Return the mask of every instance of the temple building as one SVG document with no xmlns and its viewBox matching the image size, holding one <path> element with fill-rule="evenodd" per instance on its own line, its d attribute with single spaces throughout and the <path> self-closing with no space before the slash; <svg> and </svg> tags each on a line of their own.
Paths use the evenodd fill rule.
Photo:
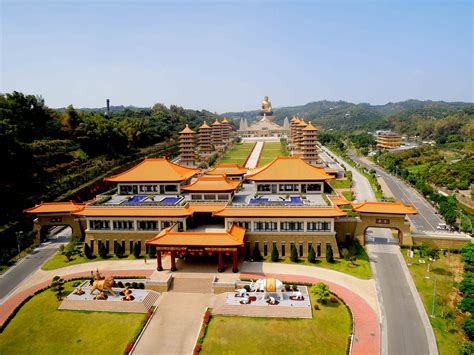
<svg viewBox="0 0 474 355">
<path fill-rule="evenodd" d="M 320 162 L 319 157 L 319 150 L 318 143 L 319 129 L 310 122 L 307 123 L 302 119 L 296 116 L 291 119 L 290 128 L 289 150 L 293 156 L 299 156 L 305 161 L 311 164 L 317 164 Z"/>
<path fill-rule="evenodd" d="M 378 148 L 387 149 L 392 149 L 400 147 L 401 143 L 401 136 L 397 133 L 390 131 L 378 131 L 377 134 L 377 146 Z"/>
<path fill-rule="evenodd" d="M 240 122 L 238 134 L 243 138 L 256 138 L 265 137 L 270 138 L 272 137 L 276 139 L 280 138 L 287 137 L 289 130 L 289 124 L 288 119 L 285 119 L 283 127 L 274 122 L 275 118 L 271 104 L 267 96 L 265 96 L 260 108 L 258 116 L 256 117 L 256 121 L 250 125 L 248 124 L 247 120 L 242 118 Z"/>
<path fill-rule="evenodd" d="M 398 228 L 400 240 L 405 244 L 412 244 L 409 225 L 405 220 L 407 214 L 417 213 L 413 208 L 402 203 L 377 202 L 353 203 L 353 210 L 359 217 L 350 217 L 339 207 L 350 203 L 333 192 L 327 182 L 335 177 L 295 156 L 291 157 L 277 157 L 266 165 L 248 171 L 234 164 L 221 164 L 207 171 L 178 165 L 161 158 L 147 159 L 135 166 L 119 174 L 107 177 L 105 181 L 116 186 L 116 192 L 111 195 L 99 195 L 95 200 L 80 204 L 71 202 L 42 203 L 24 211 L 36 216 L 35 230 L 39 239 L 44 237 L 44 230 L 53 225 L 69 225 L 95 255 L 104 249 L 112 254 L 119 245 L 127 255 L 137 249 L 142 253 L 150 252 L 149 248 L 156 249 L 158 271 L 162 269 L 162 256 L 170 256 L 172 271 L 177 269 L 176 258 L 190 260 L 197 258 L 206 258 L 217 263 L 219 272 L 231 265 L 234 272 L 238 271 L 238 259 L 251 258 L 255 250 L 259 250 L 264 257 L 270 255 L 273 248 L 277 249 L 281 257 L 288 257 L 293 246 L 300 256 L 305 258 L 313 247 L 317 257 L 324 257 L 330 248 L 336 257 L 340 257 L 340 247 L 357 238 L 363 245 L 365 229 L 372 227 Z"/>
<path fill-rule="evenodd" d="M 213 148 L 211 140 L 212 130 L 211 126 L 208 125 L 206 121 L 199 127 L 198 132 L 198 152 L 201 157 L 207 157 L 213 154 Z"/>
</svg>

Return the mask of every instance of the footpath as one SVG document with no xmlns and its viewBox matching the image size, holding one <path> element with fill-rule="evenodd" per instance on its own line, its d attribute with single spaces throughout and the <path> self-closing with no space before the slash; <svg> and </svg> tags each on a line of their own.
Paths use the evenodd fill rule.
<svg viewBox="0 0 474 355">
<path fill-rule="evenodd" d="M 256 167 L 260 158 L 260 156 L 264 146 L 264 142 L 258 141 L 254 146 L 252 151 L 249 156 L 245 164 L 244 168 L 251 169 Z"/>
</svg>

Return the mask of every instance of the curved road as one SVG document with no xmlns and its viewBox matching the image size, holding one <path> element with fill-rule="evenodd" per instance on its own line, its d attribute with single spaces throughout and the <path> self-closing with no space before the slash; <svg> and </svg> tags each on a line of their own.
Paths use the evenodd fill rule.
<svg viewBox="0 0 474 355">
<path fill-rule="evenodd" d="M 382 336 L 382 345 L 381 354 L 404 354 L 415 355 L 438 354 L 435 336 L 421 299 L 398 246 L 392 245 L 375 244 L 366 246 L 368 253 L 377 288 L 379 303 L 381 308 Z M 376 201 L 375 195 L 367 179 L 356 169 L 344 162 L 341 158 L 322 146 L 323 150 L 340 161 L 353 173 L 353 177 L 357 200 Z M 377 229 L 373 233 L 384 238 L 390 235 L 389 230 Z"/>
</svg>

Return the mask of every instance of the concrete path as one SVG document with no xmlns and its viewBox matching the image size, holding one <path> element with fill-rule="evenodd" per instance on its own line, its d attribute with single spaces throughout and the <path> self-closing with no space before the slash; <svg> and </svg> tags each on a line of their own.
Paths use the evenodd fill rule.
<svg viewBox="0 0 474 355">
<path fill-rule="evenodd" d="M 244 167 L 249 169 L 254 168 L 258 165 L 258 162 L 260 158 L 260 156 L 264 146 L 264 142 L 259 141 L 255 144 L 253 149 L 248 158 Z"/>
<path fill-rule="evenodd" d="M 179 354 L 192 354 L 202 322 L 204 313 L 207 307 L 212 307 L 216 296 L 212 294 L 182 293 L 163 293 L 159 302 L 157 311 L 142 336 L 133 352 L 136 355 L 155 355 L 164 354 L 168 355 Z"/>
<path fill-rule="evenodd" d="M 0 305 L 5 300 L 7 296 L 19 286 L 23 281 L 27 279 L 38 270 L 40 269 L 42 265 L 54 255 L 58 249 L 60 245 L 66 243 L 71 234 L 71 229 L 67 228 L 60 231 L 57 235 L 51 236 L 49 241 L 43 243 L 12 266 L 5 273 L 0 276 Z"/>
</svg>

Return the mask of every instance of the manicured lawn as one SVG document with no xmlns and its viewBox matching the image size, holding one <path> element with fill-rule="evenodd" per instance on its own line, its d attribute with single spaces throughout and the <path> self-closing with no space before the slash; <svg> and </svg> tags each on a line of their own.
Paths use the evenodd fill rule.
<svg viewBox="0 0 474 355">
<path fill-rule="evenodd" d="M 351 181 L 347 179 L 341 180 L 343 179 L 339 179 L 335 180 L 331 180 L 329 183 L 332 188 L 337 189 L 351 188 Z"/>
<path fill-rule="evenodd" d="M 95 312 L 57 310 L 59 303 L 51 290 L 47 290 L 35 296 L 22 307 L 0 336 L 0 351 L 1 355 L 16 354 L 94 354 L 98 353 L 105 354 L 122 354 L 130 340 L 138 333 L 145 318 L 144 314 Z M 66 290 L 70 292 L 73 288 L 71 282 L 66 284 Z"/>
<path fill-rule="evenodd" d="M 280 156 L 287 156 L 287 154 L 283 149 L 282 144 L 279 142 L 266 142 L 262 151 L 258 165 L 261 166 L 266 164 L 273 160 L 275 157 Z"/>
<path fill-rule="evenodd" d="M 228 151 L 217 161 L 220 163 L 236 163 L 242 166 L 250 152 L 255 143 L 239 143 L 241 144 L 236 144 Z"/>
<path fill-rule="evenodd" d="M 352 191 L 346 191 L 342 192 L 342 195 L 349 201 L 353 201 L 354 199 L 354 195 Z"/>
<path fill-rule="evenodd" d="M 407 256 L 407 250 L 402 250 L 406 261 L 413 264 L 408 267 L 423 301 L 426 310 L 429 316 L 432 311 L 434 284 L 434 278 L 436 275 L 436 289 L 435 318 L 429 317 L 430 321 L 435 333 L 440 354 L 458 354 L 462 343 L 467 340 L 464 335 L 461 320 L 457 316 L 456 303 L 457 305 L 457 293 L 453 283 L 460 281 L 460 277 L 462 270 L 461 255 L 451 254 L 447 257 L 443 256 L 431 265 L 430 279 L 424 278 L 428 275 L 427 270 L 427 264 L 418 264 L 419 256 L 416 252 L 412 261 Z"/>
<path fill-rule="evenodd" d="M 283 263 L 322 267 L 341 272 L 363 279 L 368 279 L 372 278 L 372 275 L 368 256 L 364 248 L 360 246 L 358 255 L 355 264 L 357 266 L 352 266 L 350 262 L 343 259 L 335 259 L 334 263 L 328 263 L 324 257 L 318 257 L 316 263 L 311 263 L 305 258 L 300 258 L 298 262 L 292 262 L 289 257 L 289 255 L 286 255 L 285 258 L 281 258 L 278 262 Z M 272 262 L 270 254 L 271 250 L 269 250 L 269 255 L 263 259 L 267 262 Z"/>
<path fill-rule="evenodd" d="M 93 258 L 89 259 L 84 256 L 74 255 L 71 261 L 68 262 L 65 256 L 59 252 L 58 252 L 42 266 L 42 270 L 52 270 L 73 265 L 98 261 L 111 260 L 128 260 L 126 259 L 136 260 L 136 258 L 132 255 L 127 256 L 123 258 L 119 258 L 112 254 L 109 258 L 104 259 L 98 256 L 94 256 Z"/>
<path fill-rule="evenodd" d="M 321 305 L 318 311 L 313 311 L 313 319 L 254 318 L 248 317 L 213 316 L 210 321 L 202 347 L 201 354 L 331 354 L 346 354 L 348 339 L 351 332 L 351 321 L 349 312 L 345 305 L 340 302 L 336 304 Z M 312 298 L 313 306 L 316 301 Z"/>
</svg>

